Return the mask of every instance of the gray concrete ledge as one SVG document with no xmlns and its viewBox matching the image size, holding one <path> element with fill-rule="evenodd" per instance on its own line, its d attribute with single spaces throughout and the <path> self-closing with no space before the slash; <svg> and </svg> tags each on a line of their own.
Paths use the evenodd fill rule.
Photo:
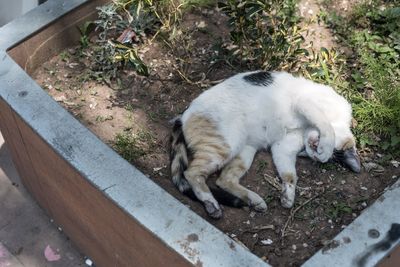
<svg viewBox="0 0 400 267">
<path fill-rule="evenodd" d="M 23 16 L 0 28 L 0 95 L 25 122 L 60 155 L 92 184 L 160 239 L 169 247 L 176 251 L 194 265 L 200 261 L 205 266 L 248 266 L 270 266 L 234 242 L 227 236 L 194 213 L 145 176 L 140 171 L 117 155 L 113 150 L 103 143 L 44 92 L 12 59 L 6 51 L 65 14 L 87 2 L 89 0 L 51 0 Z M 373 266 L 386 256 L 393 247 L 399 244 L 398 227 L 400 223 L 400 214 L 398 206 L 400 202 L 400 182 L 398 182 L 332 241 L 331 246 L 320 251 L 303 265 L 308 267 L 315 266 Z M 187 242 L 187 237 L 193 234 L 198 236 L 198 242 Z"/>
</svg>

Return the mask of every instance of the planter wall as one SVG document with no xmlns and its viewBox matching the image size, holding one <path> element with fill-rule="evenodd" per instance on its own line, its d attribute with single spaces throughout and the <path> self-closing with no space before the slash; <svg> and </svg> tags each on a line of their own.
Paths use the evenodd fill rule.
<svg viewBox="0 0 400 267">
<path fill-rule="evenodd" d="M 102 4 L 105 0 L 71 0 L 67 1 L 53 0 L 46 3 L 0 29 L 0 128 L 11 151 L 14 162 L 25 185 L 41 206 L 60 225 L 77 246 L 100 266 L 269 266 L 260 259 L 246 250 L 175 199 L 103 143 L 44 92 L 29 76 L 32 71 L 52 56 L 79 40 L 79 33 L 76 26 L 93 17 L 96 12 L 95 7 Z M 400 222 L 400 212 L 396 203 L 400 203 L 400 184 L 398 183 L 335 238 L 335 245 L 317 254 L 303 265 L 310 266 L 372 266 L 389 254 L 392 248 L 399 244 L 400 233 L 389 241 L 385 240 L 388 232 Z M 372 246 L 381 240 L 386 245 L 384 250 L 378 250 Z M 373 238 L 367 234 L 372 228 L 380 233 L 379 238 Z"/>
</svg>

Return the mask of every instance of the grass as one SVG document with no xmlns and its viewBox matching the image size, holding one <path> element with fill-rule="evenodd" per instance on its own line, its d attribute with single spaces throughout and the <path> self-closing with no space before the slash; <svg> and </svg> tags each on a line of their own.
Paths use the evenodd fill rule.
<svg viewBox="0 0 400 267">
<path fill-rule="evenodd" d="M 138 132 L 134 132 L 130 129 L 116 135 L 113 146 L 117 153 L 118 153 L 125 159 L 131 162 L 136 160 L 144 156 L 151 151 L 154 145 L 154 138 L 150 132 L 143 129 L 139 130 Z"/>
<path fill-rule="evenodd" d="M 350 48 L 353 54 L 343 59 L 343 62 L 337 62 L 330 66 L 338 66 L 339 69 L 332 71 L 340 78 L 330 84 L 339 88 L 346 88 L 347 94 L 344 95 L 352 102 L 354 119 L 358 122 L 355 131 L 361 146 L 374 146 L 396 156 L 400 154 L 400 77 L 400 23 L 400 6 L 393 1 L 369 0 L 371 1 L 362 1 L 353 7 L 352 11 L 345 15 L 332 12 L 325 12 L 323 18 L 339 39 L 341 45 Z M 325 83 L 331 83 L 326 78 Z M 331 1 L 324 1 L 329 5 Z"/>
</svg>

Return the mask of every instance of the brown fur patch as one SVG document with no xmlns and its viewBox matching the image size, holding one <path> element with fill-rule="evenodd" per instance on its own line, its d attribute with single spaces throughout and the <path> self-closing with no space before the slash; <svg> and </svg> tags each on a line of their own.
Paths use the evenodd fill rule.
<svg viewBox="0 0 400 267">
<path fill-rule="evenodd" d="M 220 160 L 224 160 L 228 158 L 230 152 L 230 148 L 226 143 L 224 139 L 218 132 L 214 122 L 213 122 L 208 118 L 201 116 L 196 115 L 189 118 L 186 122 L 183 129 L 188 146 L 194 153 L 194 157 L 205 158 L 207 154 L 218 157 Z"/>
<path fill-rule="evenodd" d="M 288 183 L 293 184 L 295 182 L 295 178 L 293 174 L 291 173 L 284 173 L 281 178 L 282 178 L 283 181 Z"/>
<path fill-rule="evenodd" d="M 346 138 L 342 146 L 341 150 L 347 150 L 355 146 L 355 142 L 354 138 L 348 137 L 350 138 Z"/>
</svg>

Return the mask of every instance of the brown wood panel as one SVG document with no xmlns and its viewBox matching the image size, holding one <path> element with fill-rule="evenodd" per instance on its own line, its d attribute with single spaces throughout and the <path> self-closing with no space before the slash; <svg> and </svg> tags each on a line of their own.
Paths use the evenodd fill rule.
<svg viewBox="0 0 400 267">
<path fill-rule="evenodd" d="M 111 0 L 92 0 L 73 11 L 58 19 L 28 39 L 25 40 L 8 51 L 8 53 L 16 62 L 19 65 L 30 74 L 39 66 L 52 57 L 67 47 L 78 44 L 80 35 L 78 28 L 78 26 L 83 24 L 85 21 L 92 20 L 96 17 L 97 13 L 96 7 L 110 1 Z"/>
<path fill-rule="evenodd" d="M 20 119 L 16 118 L 17 124 L 35 170 L 37 174 L 36 179 L 40 180 L 42 187 L 42 193 L 48 200 L 50 212 L 57 223 L 61 225 L 68 236 L 88 255 L 94 260 L 97 266 L 147 266 L 151 267 L 160 266 L 192 266 L 189 262 L 173 251 L 155 236 L 122 210 L 84 178 L 57 154 Z M 32 192 L 39 201 L 44 198 Z"/>
<path fill-rule="evenodd" d="M 392 250 L 392 252 L 380 262 L 377 266 L 380 267 L 399 267 L 400 265 L 400 245 L 398 246 Z"/>
<path fill-rule="evenodd" d="M 30 159 L 26 149 L 24 145 L 24 142 L 20 133 L 15 119 L 13 110 L 6 104 L 4 100 L 0 98 L 0 129 L 3 135 L 5 142 L 9 149 L 14 163 L 23 183 L 28 190 L 37 197 L 37 199 L 40 204 L 44 209 L 48 210 L 49 207 L 45 196 L 43 193 L 40 181 L 37 176 L 33 167 Z"/>
</svg>

